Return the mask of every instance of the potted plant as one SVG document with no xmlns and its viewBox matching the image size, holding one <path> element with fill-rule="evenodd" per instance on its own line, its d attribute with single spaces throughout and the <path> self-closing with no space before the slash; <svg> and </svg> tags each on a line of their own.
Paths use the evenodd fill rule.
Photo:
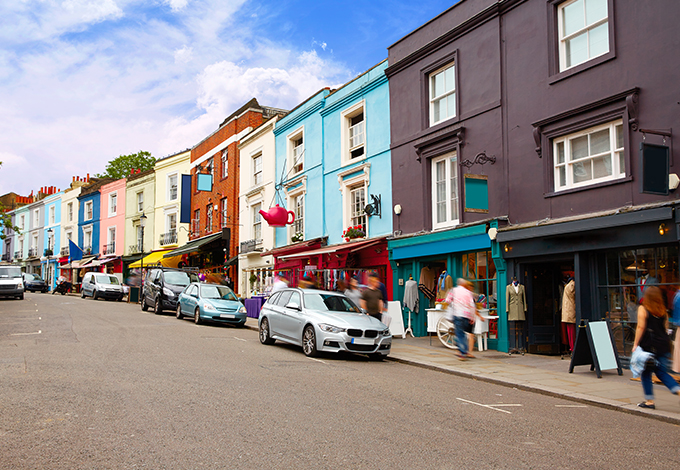
<svg viewBox="0 0 680 470">
<path fill-rule="evenodd" d="M 304 237 L 303 233 L 301 232 L 296 232 L 291 238 L 291 242 L 294 243 L 295 243 L 303 241 Z"/>
<path fill-rule="evenodd" d="M 366 233 L 361 225 L 355 226 L 350 226 L 343 232 L 342 237 L 347 241 L 358 238 L 364 238 L 366 235 Z"/>
<path fill-rule="evenodd" d="M 53 254 L 53 250 L 49 249 L 45 249 L 44 252 L 44 256 L 52 256 Z"/>
</svg>

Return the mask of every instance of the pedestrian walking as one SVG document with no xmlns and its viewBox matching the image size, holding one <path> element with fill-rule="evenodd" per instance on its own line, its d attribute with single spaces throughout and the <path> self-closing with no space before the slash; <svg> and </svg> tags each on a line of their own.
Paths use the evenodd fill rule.
<svg viewBox="0 0 680 470">
<path fill-rule="evenodd" d="M 359 286 L 358 280 L 354 277 L 349 279 L 349 284 L 347 288 L 344 293 L 356 306 L 361 306 L 361 292 Z"/>
<path fill-rule="evenodd" d="M 365 310 L 367 314 L 381 320 L 384 309 L 383 296 L 379 287 L 380 283 L 380 279 L 376 273 L 370 273 L 368 279 L 368 287 L 361 293 L 361 308 Z"/>
<path fill-rule="evenodd" d="M 675 379 L 669 374 L 670 362 L 670 340 L 668 334 L 668 315 L 661 291 L 658 286 L 649 286 L 644 291 L 642 302 L 638 309 L 637 327 L 633 347 L 634 354 L 639 346 L 646 353 L 650 353 L 654 356 L 641 373 L 641 381 L 645 400 L 637 405 L 642 408 L 655 409 L 652 376 L 652 371 L 673 394 L 680 395 L 680 387 Z"/>
<path fill-rule="evenodd" d="M 458 349 L 458 356 L 460 360 L 464 360 L 475 357 L 469 351 L 469 343 L 468 335 L 472 333 L 476 315 L 483 320 L 483 317 L 477 312 L 472 291 L 472 283 L 466 279 L 460 278 L 457 281 L 457 287 L 450 289 L 446 296 L 445 301 L 449 306 L 449 315 L 452 317 L 455 329 L 456 342 Z"/>
</svg>

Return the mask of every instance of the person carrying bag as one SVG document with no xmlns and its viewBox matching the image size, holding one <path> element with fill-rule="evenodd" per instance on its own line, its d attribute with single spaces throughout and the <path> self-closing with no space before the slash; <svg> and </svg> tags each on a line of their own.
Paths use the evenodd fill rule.
<svg viewBox="0 0 680 470">
<path fill-rule="evenodd" d="M 661 290 L 656 286 L 650 286 L 645 289 L 642 304 L 638 309 L 638 319 L 636 333 L 633 348 L 635 358 L 630 361 L 639 365 L 640 361 L 644 360 L 644 367 L 640 374 L 645 400 L 637 405 L 642 408 L 655 409 L 652 378 L 652 371 L 673 394 L 680 395 L 680 386 L 668 372 L 670 361 L 670 340 L 668 336 L 668 315 L 663 300 Z M 640 359 L 643 352 L 653 355 L 653 359 L 646 354 L 644 358 Z"/>
</svg>

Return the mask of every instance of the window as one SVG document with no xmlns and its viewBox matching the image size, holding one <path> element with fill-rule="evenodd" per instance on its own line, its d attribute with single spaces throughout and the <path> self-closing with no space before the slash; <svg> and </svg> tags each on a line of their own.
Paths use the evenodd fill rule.
<svg viewBox="0 0 680 470">
<path fill-rule="evenodd" d="M 34 227 L 39 227 L 40 225 L 40 214 L 39 210 L 35 210 L 37 211 L 34 211 Z"/>
<path fill-rule="evenodd" d="M 459 222 L 458 172 L 457 154 L 455 152 L 432 160 L 432 199 L 433 221 L 433 228 L 440 228 L 455 225 Z"/>
<path fill-rule="evenodd" d="M 167 184 L 168 190 L 167 197 L 168 201 L 176 201 L 178 198 L 178 174 L 173 174 L 168 176 L 168 180 Z"/>
<path fill-rule="evenodd" d="M 213 160 L 212 158 L 208 160 L 206 164 L 206 173 L 211 175 L 214 176 L 214 165 Z"/>
<path fill-rule="evenodd" d="M 22 215 L 20 217 L 20 222 L 18 226 L 23 230 L 25 227 L 25 217 L 26 216 Z"/>
<path fill-rule="evenodd" d="M 455 64 L 450 64 L 434 72 L 429 75 L 429 89 L 430 111 L 430 125 L 434 125 L 438 123 L 456 116 L 456 95 L 455 72 Z"/>
<path fill-rule="evenodd" d="M 111 193 L 109 196 L 109 216 L 115 216 L 117 212 L 117 193 Z"/>
<path fill-rule="evenodd" d="M 553 146 L 555 191 L 579 187 L 625 177 L 625 164 L 623 126 L 622 121 L 614 121 L 614 122 L 594 127 L 553 140 Z"/>
<path fill-rule="evenodd" d="M 143 191 L 137 193 L 137 198 L 136 196 L 137 202 L 137 211 L 140 212 L 140 213 L 144 211 L 144 195 Z"/>
<path fill-rule="evenodd" d="M 71 241 L 72 239 L 72 235 L 73 235 L 71 231 L 67 231 L 69 232 L 66 232 L 66 237 L 68 241 Z M 69 246 L 68 244 L 67 246 Z"/>
<path fill-rule="evenodd" d="M 289 166 L 290 170 L 287 176 L 289 177 L 301 172 L 304 168 L 304 148 L 303 131 L 301 130 L 288 139 L 289 145 Z"/>
<path fill-rule="evenodd" d="M 85 215 L 85 220 L 91 220 L 93 217 L 93 203 L 92 201 L 88 201 L 86 202 L 85 203 L 84 209 Z"/>
<path fill-rule="evenodd" d="M 55 223 L 55 206 L 50 206 L 49 211 L 49 224 L 52 225 Z"/>
<path fill-rule="evenodd" d="M 262 154 L 260 153 L 253 157 L 253 185 L 256 186 L 262 184 L 263 179 L 262 170 Z"/>
<path fill-rule="evenodd" d="M 212 204 L 208 204 L 206 207 L 206 233 L 208 233 L 212 232 L 213 228 L 213 208 Z"/>
<path fill-rule="evenodd" d="M 304 194 L 299 194 L 291 198 L 292 204 L 292 209 L 295 215 L 295 220 L 292 225 L 292 230 L 293 234 L 300 233 L 304 234 Z"/>
<path fill-rule="evenodd" d="M 563 71 L 609 52 L 608 0 L 574 0 L 565 2 L 558 7 L 558 26 L 560 71 Z"/>
<path fill-rule="evenodd" d="M 108 232 L 108 243 L 105 252 L 105 254 L 111 254 L 115 253 L 116 233 L 116 227 L 109 227 Z"/>
<path fill-rule="evenodd" d="M 222 174 L 222 178 L 227 178 L 228 176 L 228 149 L 224 148 L 226 149 L 222 150 L 221 156 Z"/>
<path fill-rule="evenodd" d="M 195 236 L 200 234 L 200 209 L 196 209 L 194 212 L 194 217 L 192 220 L 192 232 Z"/>
<path fill-rule="evenodd" d="M 177 229 L 177 213 L 173 212 L 166 215 L 166 232 L 169 233 L 175 233 Z"/>
<path fill-rule="evenodd" d="M 253 240 L 259 240 L 262 238 L 261 225 L 262 227 L 261 220 L 261 215 L 259 212 L 261 209 L 261 203 L 257 203 L 252 206 L 253 234 Z"/>
<path fill-rule="evenodd" d="M 342 112 L 341 118 L 342 164 L 348 164 L 354 160 L 365 156 L 365 144 L 366 140 L 365 123 L 365 103 L 363 100 Z"/>
<path fill-rule="evenodd" d="M 137 242 L 136 251 L 140 253 L 143 249 L 143 230 L 141 226 L 142 225 L 137 225 L 136 228 L 136 238 Z"/>
<path fill-rule="evenodd" d="M 227 226 L 228 217 L 227 202 L 227 198 L 222 198 L 220 201 L 220 218 L 221 228 L 223 228 Z"/>
<path fill-rule="evenodd" d="M 365 233 L 367 227 L 367 216 L 364 211 L 364 207 L 366 206 L 365 188 L 363 186 L 356 188 L 350 190 L 350 224 L 352 227 L 361 226 Z"/>
<path fill-rule="evenodd" d="M 83 232 L 83 234 L 84 244 L 83 249 L 90 249 L 91 251 L 92 245 L 92 234 L 91 230 L 87 230 Z"/>
<path fill-rule="evenodd" d="M 70 201 L 67 205 L 67 212 L 68 222 L 73 222 L 73 203 L 71 202 Z"/>
</svg>

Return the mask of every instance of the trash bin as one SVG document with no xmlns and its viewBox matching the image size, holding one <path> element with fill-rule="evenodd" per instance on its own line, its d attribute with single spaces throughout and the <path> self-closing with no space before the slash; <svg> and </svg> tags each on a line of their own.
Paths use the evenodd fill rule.
<svg viewBox="0 0 680 470">
<path fill-rule="evenodd" d="M 136 286 L 130 286 L 129 289 L 128 301 L 132 303 L 138 303 L 140 298 L 140 287 Z"/>
</svg>

